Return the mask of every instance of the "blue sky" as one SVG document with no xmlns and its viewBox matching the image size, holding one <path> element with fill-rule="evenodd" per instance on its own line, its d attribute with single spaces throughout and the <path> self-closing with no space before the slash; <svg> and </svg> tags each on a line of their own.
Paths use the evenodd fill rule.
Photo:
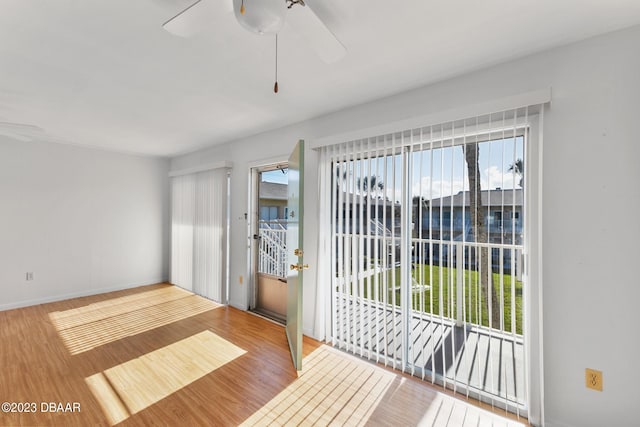
<svg viewBox="0 0 640 427">
<path fill-rule="evenodd" d="M 430 150 L 416 151 L 412 154 L 413 168 L 411 187 L 412 196 L 421 195 L 427 199 L 449 196 L 463 190 L 468 190 L 467 167 L 462 146 L 455 146 Z M 480 144 L 479 157 L 483 190 L 500 188 L 507 189 L 519 188 L 520 177 L 507 169 L 518 159 L 522 159 L 524 155 L 523 138 L 519 137 L 491 141 Z M 375 175 L 385 183 L 385 192 L 388 197 L 398 200 L 401 190 L 401 161 L 399 156 L 389 157 L 362 162 L 356 162 L 349 174 L 350 187 L 354 187 L 352 183 L 360 177 Z M 287 175 L 278 170 L 262 172 L 262 181 L 287 184 Z M 395 160 L 395 172 L 393 168 L 393 160 Z M 384 164 L 386 158 L 386 171 Z"/>
<path fill-rule="evenodd" d="M 288 175 L 280 170 L 272 170 L 274 171 L 262 172 L 262 181 L 267 182 L 272 182 L 276 183 L 287 184 Z M 284 168 L 285 172 L 289 169 L 285 169 Z"/>
<path fill-rule="evenodd" d="M 468 189 L 467 166 L 462 146 L 455 146 L 412 152 L 412 162 L 411 193 L 413 197 L 420 195 L 427 199 L 445 197 Z M 508 189 L 519 188 L 520 176 L 508 169 L 518 159 L 522 159 L 524 155 L 523 137 L 509 138 L 480 143 L 479 156 L 482 189 Z M 397 155 L 378 158 L 350 164 L 350 170 L 348 174 L 349 187 L 353 191 L 358 178 L 375 175 L 378 181 L 384 181 L 384 193 L 391 198 L 399 201 L 402 187 L 401 168 L 401 157 Z"/>
<path fill-rule="evenodd" d="M 420 195 L 428 199 L 449 196 L 463 190 L 468 190 L 467 166 L 462 146 L 456 146 L 413 153 L 412 197 Z M 523 137 L 491 141 L 480 144 L 479 153 L 479 160 L 481 175 L 481 189 L 494 189 L 498 188 L 507 189 L 519 188 L 520 177 L 508 169 L 516 160 L 523 158 Z"/>
</svg>

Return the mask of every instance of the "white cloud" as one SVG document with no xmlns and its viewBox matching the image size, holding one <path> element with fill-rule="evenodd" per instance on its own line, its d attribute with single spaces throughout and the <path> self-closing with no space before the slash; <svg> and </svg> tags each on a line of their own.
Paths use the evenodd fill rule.
<svg viewBox="0 0 640 427">
<path fill-rule="evenodd" d="M 422 177 L 421 180 L 413 184 L 412 191 L 412 196 L 421 196 L 426 199 L 431 199 L 449 196 L 468 189 L 468 183 L 463 181 L 462 179 L 446 180 L 440 180 L 438 179 L 434 180 L 428 176 L 426 177 Z"/>
<path fill-rule="evenodd" d="M 515 174 L 511 171 L 503 172 L 499 170 L 497 166 L 492 166 L 489 168 L 484 170 L 481 174 L 481 181 L 482 189 L 494 189 L 498 188 L 507 189 L 520 188 L 519 183 L 520 179 L 519 175 Z"/>
<path fill-rule="evenodd" d="M 424 199 L 431 199 L 450 196 L 469 189 L 467 178 L 465 174 L 465 177 L 456 177 L 452 180 L 447 180 L 433 179 L 430 176 L 422 177 L 420 181 L 414 182 L 412 186 L 412 197 L 421 195 Z M 497 166 L 492 166 L 481 172 L 481 185 L 483 190 L 488 189 L 493 190 L 497 188 L 507 189 L 520 188 L 519 183 L 520 179 L 519 175 L 508 172 L 501 172 Z M 387 192 L 388 196 L 395 194 L 399 198 L 399 190 Z"/>
</svg>

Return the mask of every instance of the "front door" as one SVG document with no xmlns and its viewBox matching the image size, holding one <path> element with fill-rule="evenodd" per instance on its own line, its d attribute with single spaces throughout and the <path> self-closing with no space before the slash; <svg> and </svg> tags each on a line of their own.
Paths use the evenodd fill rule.
<svg viewBox="0 0 640 427">
<path fill-rule="evenodd" d="M 251 309 L 282 324 L 286 323 L 286 309 L 287 277 L 289 269 L 286 240 L 286 235 L 288 212 L 287 206 L 288 200 L 287 188 L 288 170 L 286 162 L 252 169 L 253 188 L 257 191 L 252 210 L 254 221 L 252 232 L 254 243 L 253 247 L 252 298 L 250 305 Z"/>
<path fill-rule="evenodd" d="M 296 145 L 289 159 L 288 186 L 288 212 L 287 235 L 287 251 L 289 268 L 287 276 L 286 331 L 294 366 L 297 370 L 301 370 L 302 366 L 302 307 L 303 273 L 304 266 L 303 261 L 303 211 L 304 165 L 304 141 L 300 140 Z"/>
</svg>

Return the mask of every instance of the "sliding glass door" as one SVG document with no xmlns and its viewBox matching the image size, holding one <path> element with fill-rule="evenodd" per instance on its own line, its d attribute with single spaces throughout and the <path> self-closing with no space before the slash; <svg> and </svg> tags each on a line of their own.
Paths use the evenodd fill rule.
<svg viewBox="0 0 640 427">
<path fill-rule="evenodd" d="M 529 130 L 526 110 L 508 112 L 347 143 L 324 148 L 324 158 L 331 171 L 331 295 L 332 339 L 336 346 L 454 390 L 515 411 L 526 411 L 527 401 L 523 295 L 527 285 L 523 268 L 526 243 L 526 149 Z"/>
</svg>

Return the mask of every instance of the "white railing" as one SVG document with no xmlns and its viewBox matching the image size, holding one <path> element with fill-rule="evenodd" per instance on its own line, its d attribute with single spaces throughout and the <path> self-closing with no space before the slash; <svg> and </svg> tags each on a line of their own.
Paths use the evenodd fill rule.
<svg viewBox="0 0 640 427">
<path fill-rule="evenodd" d="M 335 346 L 396 366 L 404 366 L 414 374 L 430 378 L 456 390 L 467 390 L 475 397 L 490 402 L 497 400 L 515 411 L 525 406 L 523 337 L 522 300 L 522 245 L 412 238 L 410 242 L 411 254 L 400 254 L 401 238 L 336 233 L 337 263 L 333 281 L 334 291 L 333 338 Z M 411 260 L 410 268 L 402 267 L 401 259 Z M 488 277 L 484 286 L 481 276 Z"/>
<path fill-rule="evenodd" d="M 411 242 L 411 278 L 412 311 L 434 314 L 453 321 L 459 326 L 466 324 L 482 327 L 490 327 L 496 331 L 522 335 L 522 319 L 516 306 L 522 307 L 522 246 L 514 244 L 485 243 L 413 238 Z M 402 288 L 401 271 L 400 239 L 396 237 L 380 236 L 366 236 L 337 232 L 337 244 L 342 250 L 342 260 L 336 260 L 343 265 L 337 266 L 335 284 L 339 292 L 382 302 L 385 297 L 390 306 L 401 304 L 400 294 Z M 486 295 L 482 294 L 480 275 L 491 275 Z M 479 265 L 481 248 L 488 249 L 487 258 Z M 433 289 L 436 294 L 428 297 L 417 295 Z M 491 309 L 485 297 L 499 301 Z M 489 323 L 490 310 L 497 307 L 497 311 Z M 362 290 L 357 292 L 361 284 Z"/>
<path fill-rule="evenodd" d="M 391 310 L 404 306 L 415 315 L 434 315 L 442 320 L 450 321 L 459 327 L 465 325 L 500 335 L 507 335 L 514 341 L 522 341 L 523 327 L 523 244 L 432 239 L 411 237 L 407 256 L 401 254 L 402 239 L 397 234 L 383 226 L 381 222 L 370 221 L 370 229 L 361 226 L 355 233 L 348 228 L 342 232 L 335 232 L 336 259 L 334 285 L 338 298 L 346 297 L 354 301 L 381 303 Z M 410 261 L 410 272 L 403 273 L 402 259 Z M 403 294 L 405 287 L 409 292 Z"/>
<path fill-rule="evenodd" d="M 260 221 L 259 226 L 259 234 L 258 273 L 267 274 L 281 278 L 286 278 L 287 274 L 286 233 L 286 224 L 279 221 Z"/>
<path fill-rule="evenodd" d="M 414 282 L 431 284 L 431 280 L 437 282 L 448 296 L 446 303 L 441 300 L 437 312 L 448 312 L 443 317 L 454 320 L 457 326 L 468 324 L 487 327 L 489 322 L 488 315 L 481 315 L 480 303 L 488 305 L 488 301 L 482 301 L 479 274 L 485 275 L 491 270 L 489 298 L 498 298 L 499 321 L 491 324 L 491 329 L 520 335 L 522 331 L 522 319 L 516 316 L 516 305 L 521 305 L 521 296 L 515 297 L 519 293 L 515 283 L 522 281 L 522 246 L 513 244 L 484 243 L 419 239 L 412 240 L 414 265 L 418 270 L 431 266 L 446 272 L 446 279 L 438 272 L 436 277 L 423 271 L 414 271 L 412 277 Z M 478 265 L 480 248 L 488 249 L 487 259 L 483 261 L 483 265 Z M 421 311 L 430 312 L 425 306 Z"/>
</svg>

